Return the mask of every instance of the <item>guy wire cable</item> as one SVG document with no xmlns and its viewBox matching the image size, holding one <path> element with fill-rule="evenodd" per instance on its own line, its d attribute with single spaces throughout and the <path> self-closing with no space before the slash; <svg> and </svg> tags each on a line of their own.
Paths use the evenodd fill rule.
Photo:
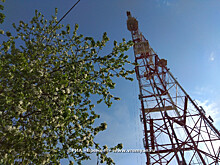
<svg viewBox="0 0 220 165">
<path fill-rule="evenodd" d="M 70 11 L 81 1 L 79 0 L 63 15 L 63 17 L 54 25 L 53 29 L 48 33 L 54 32 L 53 31 L 58 24 L 70 13 Z M 45 35 L 43 39 L 42 42 L 45 38 Z"/>
<path fill-rule="evenodd" d="M 69 14 L 69 12 L 81 1 L 79 0 L 64 14 L 64 15 L 57 23 L 52 30 L 53 31 L 56 26 Z"/>
</svg>

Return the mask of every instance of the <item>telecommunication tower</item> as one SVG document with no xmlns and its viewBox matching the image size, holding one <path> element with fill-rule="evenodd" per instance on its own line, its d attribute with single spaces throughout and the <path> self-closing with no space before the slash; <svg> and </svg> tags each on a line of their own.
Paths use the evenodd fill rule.
<svg viewBox="0 0 220 165">
<path fill-rule="evenodd" d="M 133 17 L 132 17 L 130 12 L 127 12 L 128 19 L 127 20 L 127 28 L 131 33 L 134 44 L 133 49 L 134 49 L 135 61 L 137 65 L 135 69 L 140 91 L 139 95 L 139 99 L 141 103 L 141 113 L 140 117 L 144 127 L 144 136 L 143 141 L 146 152 L 146 165 L 155 164 L 174 164 L 185 165 L 200 164 L 204 165 L 209 164 L 217 165 L 220 164 L 220 132 L 214 127 L 212 118 L 206 113 L 202 107 L 197 105 L 178 82 L 171 73 L 169 68 L 167 66 L 167 61 L 164 59 L 160 59 L 158 56 L 150 46 L 148 41 L 139 30 L 138 25 L 138 21 Z"/>
</svg>

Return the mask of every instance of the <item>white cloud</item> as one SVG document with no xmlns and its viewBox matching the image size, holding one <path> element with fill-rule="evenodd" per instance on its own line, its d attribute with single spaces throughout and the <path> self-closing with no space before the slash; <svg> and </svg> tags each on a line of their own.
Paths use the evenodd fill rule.
<svg viewBox="0 0 220 165">
<path fill-rule="evenodd" d="M 220 110 L 218 104 L 218 103 L 207 101 L 209 100 L 202 101 L 196 100 L 196 101 L 198 104 L 199 105 L 203 107 L 203 108 L 206 112 L 207 117 L 210 116 L 214 119 L 214 123 L 216 123 L 220 122 Z"/>
<path fill-rule="evenodd" d="M 171 6 L 172 5 L 170 1 L 168 0 L 156 0 L 158 7 L 167 6 Z"/>
<path fill-rule="evenodd" d="M 191 92 L 195 95 L 203 96 L 207 96 L 207 94 L 211 95 L 215 94 L 215 90 L 211 87 L 207 86 L 196 86 L 194 91 Z"/>
<path fill-rule="evenodd" d="M 164 0 L 164 2 L 163 3 L 167 6 L 171 6 L 171 3 L 168 1 Z"/>
<path fill-rule="evenodd" d="M 210 54 L 209 59 L 210 61 L 214 61 L 215 59 L 215 53 L 212 51 Z"/>
</svg>

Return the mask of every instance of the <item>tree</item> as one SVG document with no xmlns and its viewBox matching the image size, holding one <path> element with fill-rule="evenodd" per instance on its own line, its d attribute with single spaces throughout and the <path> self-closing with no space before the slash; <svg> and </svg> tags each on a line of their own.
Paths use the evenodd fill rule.
<svg viewBox="0 0 220 165">
<path fill-rule="evenodd" d="M 118 100 L 119 98 L 111 95 L 110 90 L 114 88 L 115 84 L 112 79 L 115 76 L 131 80 L 133 79 L 127 76 L 135 72 L 132 70 L 126 70 L 125 65 L 131 63 L 127 60 L 128 56 L 124 54 L 132 45 L 131 41 L 127 42 L 123 39 L 122 43 L 118 43 L 114 40 L 114 47 L 111 53 L 104 55 L 100 55 L 101 50 L 109 39 L 106 33 L 103 34 L 101 41 L 96 41 L 91 37 L 86 37 L 77 34 L 78 25 L 75 25 L 75 29 L 71 30 L 70 25 L 65 26 L 61 25 L 54 26 L 57 22 L 57 9 L 54 15 L 50 21 L 47 21 L 42 14 L 36 11 L 35 15 L 29 24 L 22 21 L 17 25 L 13 25 L 17 32 L 14 36 L 9 32 L 4 33 L 9 38 L 1 44 L 0 49 L 0 126 L 0 163 L 11 164 L 21 162 L 25 164 L 31 163 L 38 164 L 59 163 L 59 160 L 65 158 L 73 158 L 80 165 L 82 161 L 90 158 L 89 153 L 81 152 L 68 152 L 68 150 L 75 149 L 82 150 L 86 148 L 95 148 L 100 150 L 101 146 L 93 140 L 97 133 L 106 129 L 107 123 L 102 123 L 97 127 L 94 126 L 94 121 L 100 116 L 95 113 L 94 107 L 95 103 L 90 100 L 93 95 L 99 95 L 98 103 L 103 102 L 110 107 L 112 103 L 112 99 Z M 113 160 L 105 155 L 107 153 L 98 153 L 103 162 L 107 162 L 107 164 L 113 164 Z M 118 144 L 114 149 L 118 148 L 122 148 L 122 144 Z M 104 145 L 102 149 L 108 148 Z"/>
<path fill-rule="evenodd" d="M 4 14 L 0 12 L 0 23 L 1 25 L 4 21 L 5 15 Z M 0 4 L 0 10 L 4 10 L 4 6 Z M 3 2 L 5 2 L 5 0 L 0 0 Z"/>
</svg>

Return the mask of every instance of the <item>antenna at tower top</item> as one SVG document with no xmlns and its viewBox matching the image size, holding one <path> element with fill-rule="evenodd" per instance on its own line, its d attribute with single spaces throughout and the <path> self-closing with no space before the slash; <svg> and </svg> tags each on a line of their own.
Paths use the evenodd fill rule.
<svg viewBox="0 0 220 165">
<path fill-rule="evenodd" d="M 127 11 L 127 17 L 128 15 L 127 24 L 127 29 L 130 31 L 137 31 L 138 29 L 138 21 L 133 17 L 131 15 L 130 11 Z"/>
<path fill-rule="evenodd" d="M 130 11 L 127 11 L 127 16 L 131 16 L 131 15 Z"/>
</svg>

